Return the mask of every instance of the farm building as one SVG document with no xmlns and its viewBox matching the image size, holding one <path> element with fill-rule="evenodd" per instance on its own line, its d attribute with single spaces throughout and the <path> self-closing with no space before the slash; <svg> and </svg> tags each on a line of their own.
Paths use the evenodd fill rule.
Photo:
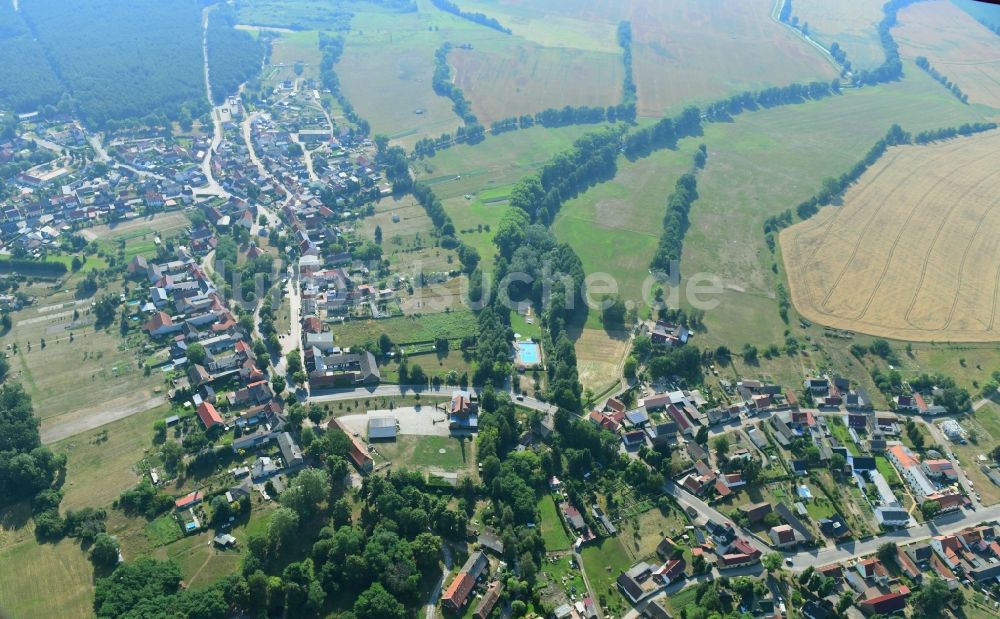
<svg viewBox="0 0 1000 619">
<path fill-rule="evenodd" d="M 368 432 L 370 441 L 379 440 L 387 440 L 391 441 L 396 439 L 396 420 L 394 416 L 390 415 L 381 415 L 377 416 L 373 416 L 369 419 Z"/>
</svg>

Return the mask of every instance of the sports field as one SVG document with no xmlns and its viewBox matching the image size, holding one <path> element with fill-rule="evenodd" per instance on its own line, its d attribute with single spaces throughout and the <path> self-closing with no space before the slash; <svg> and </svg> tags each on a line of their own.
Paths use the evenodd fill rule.
<svg viewBox="0 0 1000 619">
<path fill-rule="evenodd" d="M 854 69 L 869 69 L 879 66 L 884 60 L 884 53 L 879 40 L 877 29 L 883 15 L 881 8 L 882 3 L 865 0 L 839 0 L 835 3 L 824 0 L 793 0 L 793 15 L 799 18 L 799 21 L 807 23 L 811 38 L 828 48 L 835 41 L 845 52 Z"/>
<path fill-rule="evenodd" d="M 892 31 L 900 46 L 900 52 L 903 57 L 925 56 L 937 71 L 959 86 L 968 97 L 970 103 L 980 103 L 1000 108 L 1000 53 L 997 48 L 998 36 L 988 30 L 966 13 L 947 0 L 917 3 L 902 10 L 899 15 L 900 26 Z"/>
<path fill-rule="evenodd" d="M 1000 249 L 992 232 L 1000 225 L 1000 196 L 996 191 L 1000 171 L 992 157 L 1000 148 L 1000 133 L 992 133 L 925 147 L 913 146 L 893 149 L 846 194 L 843 206 L 828 206 L 816 216 L 783 232 L 781 239 L 792 296 L 798 310 L 809 319 L 843 329 L 854 329 L 894 339 L 921 341 L 994 341 L 1000 339 L 997 309 L 1000 292 Z"/>
</svg>

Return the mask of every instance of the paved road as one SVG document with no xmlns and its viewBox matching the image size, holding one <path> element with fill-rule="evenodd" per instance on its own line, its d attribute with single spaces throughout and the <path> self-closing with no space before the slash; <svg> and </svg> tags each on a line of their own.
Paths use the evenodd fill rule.
<svg viewBox="0 0 1000 619">
<path fill-rule="evenodd" d="M 880 545 L 892 540 L 901 545 L 925 540 L 934 536 L 951 534 L 965 528 L 1000 519 L 1000 504 L 991 507 L 975 510 L 965 510 L 938 517 L 934 522 L 894 532 L 887 533 L 862 542 L 850 542 L 826 549 L 803 551 L 784 555 L 792 558 L 794 563 L 793 570 L 800 571 L 810 566 L 817 567 L 836 562 L 840 562 L 874 553 Z"/>
<path fill-rule="evenodd" d="M 207 186 L 196 189 L 199 195 L 214 195 L 228 199 L 229 195 L 214 178 L 211 167 L 211 158 L 222 142 L 223 136 L 223 131 L 221 115 L 221 106 L 215 106 L 212 97 L 209 71 L 208 48 L 208 23 L 210 14 L 215 6 L 209 6 L 204 9 L 202 15 L 203 41 L 203 58 L 206 95 L 209 105 L 212 106 L 211 115 L 213 123 L 213 137 L 209 148 L 201 162 L 201 169 L 207 181 Z"/>
</svg>

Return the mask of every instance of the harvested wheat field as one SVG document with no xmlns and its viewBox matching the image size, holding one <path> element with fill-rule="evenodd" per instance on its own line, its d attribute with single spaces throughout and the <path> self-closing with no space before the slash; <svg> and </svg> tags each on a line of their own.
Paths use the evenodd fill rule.
<svg viewBox="0 0 1000 619">
<path fill-rule="evenodd" d="M 996 234 L 1000 226 L 1000 171 L 994 155 L 1000 151 L 1000 131 L 969 138 L 961 138 L 933 145 L 892 148 L 847 194 L 842 205 L 828 206 L 808 220 L 783 231 L 780 240 L 793 303 L 804 317 L 822 324 L 901 340 L 971 342 L 1000 340 L 1000 243 Z"/>
<path fill-rule="evenodd" d="M 899 26 L 893 31 L 899 44 L 902 57 L 924 56 L 937 71 L 960 87 L 968 97 L 970 103 L 981 103 L 996 107 L 1000 105 L 1000 39 L 965 12 L 946 0 L 935 0 L 931 2 L 919 2 L 899 12 Z"/>
</svg>

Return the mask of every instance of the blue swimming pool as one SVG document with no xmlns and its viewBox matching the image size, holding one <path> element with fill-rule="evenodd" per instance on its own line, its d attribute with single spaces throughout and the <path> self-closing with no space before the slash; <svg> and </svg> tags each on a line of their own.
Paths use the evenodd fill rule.
<svg viewBox="0 0 1000 619">
<path fill-rule="evenodd" d="M 538 344 L 533 342 L 518 342 L 518 356 L 520 364 L 527 366 L 536 365 L 540 363 L 540 349 Z"/>
</svg>

